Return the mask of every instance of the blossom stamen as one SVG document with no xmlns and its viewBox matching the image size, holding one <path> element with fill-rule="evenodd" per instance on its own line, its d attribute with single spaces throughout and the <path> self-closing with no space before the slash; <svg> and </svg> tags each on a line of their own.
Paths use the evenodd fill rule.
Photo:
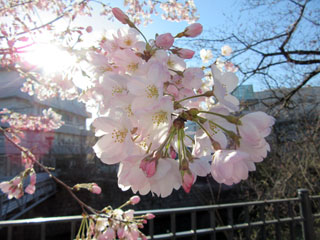
<svg viewBox="0 0 320 240">
<path fill-rule="evenodd" d="M 152 120 L 154 124 L 158 126 L 162 123 L 166 123 L 168 119 L 167 117 L 167 113 L 163 111 L 161 111 L 156 113 L 152 116 Z"/>
<path fill-rule="evenodd" d="M 148 85 L 146 89 L 147 97 L 149 98 L 153 98 L 153 97 L 157 98 L 159 97 L 159 93 L 157 87 L 154 85 Z"/>
<path fill-rule="evenodd" d="M 126 129 L 123 131 L 118 130 L 114 129 L 112 133 L 112 139 L 114 139 L 114 142 L 117 143 L 123 143 L 125 139 L 128 132 L 128 130 Z"/>
</svg>

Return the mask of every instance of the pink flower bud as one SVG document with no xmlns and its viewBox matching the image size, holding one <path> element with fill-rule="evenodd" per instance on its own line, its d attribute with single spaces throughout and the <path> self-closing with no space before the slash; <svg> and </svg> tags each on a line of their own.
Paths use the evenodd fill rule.
<svg viewBox="0 0 320 240">
<path fill-rule="evenodd" d="M 129 18 L 121 9 L 117 8 L 112 8 L 112 12 L 116 19 L 120 21 L 121 23 L 126 24 L 128 23 L 129 19 Z"/>
<path fill-rule="evenodd" d="M 174 37 L 169 33 L 165 33 L 167 34 L 162 34 L 156 37 L 156 41 L 155 42 L 157 47 L 159 47 L 167 50 L 168 49 L 172 46 L 174 42 Z"/>
<path fill-rule="evenodd" d="M 170 155 L 172 159 L 176 159 L 177 155 L 177 154 L 173 147 L 171 145 L 170 147 Z"/>
<path fill-rule="evenodd" d="M 189 193 L 194 182 L 194 178 L 193 174 L 189 171 L 186 171 L 183 173 L 183 177 L 182 182 L 183 182 L 182 186 L 185 192 L 188 193 Z"/>
<path fill-rule="evenodd" d="M 156 172 L 156 165 L 157 161 L 155 160 L 153 160 L 143 159 L 140 164 L 140 167 L 144 173 L 145 173 L 147 177 L 152 177 Z"/>
<path fill-rule="evenodd" d="M 133 196 L 130 198 L 130 202 L 133 206 L 134 205 L 140 202 L 140 197 L 138 196 Z"/>
<path fill-rule="evenodd" d="M 29 38 L 24 36 L 22 37 L 20 37 L 16 40 L 23 41 L 24 41 L 24 42 L 29 40 Z"/>
<path fill-rule="evenodd" d="M 90 191 L 95 194 L 100 194 L 102 190 L 101 189 L 96 183 L 93 183 L 91 188 Z"/>
<path fill-rule="evenodd" d="M 150 220 L 155 218 L 155 215 L 151 213 L 148 213 L 145 215 L 146 219 Z"/>
<path fill-rule="evenodd" d="M 195 23 L 190 25 L 185 29 L 184 34 L 184 36 L 189 37 L 195 37 L 201 34 L 203 29 L 202 25 L 199 23 Z"/>
<path fill-rule="evenodd" d="M 194 56 L 195 52 L 189 49 L 185 49 L 181 48 L 176 52 L 178 56 L 184 59 L 190 59 Z"/>
<path fill-rule="evenodd" d="M 91 31 L 93 30 L 92 26 L 88 26 L 86 29 L 87 33 L 93 32 Z"/>
</svg>

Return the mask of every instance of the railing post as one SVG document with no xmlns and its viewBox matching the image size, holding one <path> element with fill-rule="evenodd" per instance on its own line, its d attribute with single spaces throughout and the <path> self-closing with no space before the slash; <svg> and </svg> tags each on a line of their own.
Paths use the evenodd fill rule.
<svg viewBox="0 0 320 240">
<path fill-rule="evenodd" d="M 311 207 L 311 203 L 309 197 L 308 190 L 306 189 L 298 189 L 298 193 L 300 201 L 300 213 L 303 218 L 303 223 L 302 221 L 303 227 L 303 234 L 304 240 L 314 240 L 315 238 L 314 230 L 313 225 L 313 217 Z"/>
</svg>

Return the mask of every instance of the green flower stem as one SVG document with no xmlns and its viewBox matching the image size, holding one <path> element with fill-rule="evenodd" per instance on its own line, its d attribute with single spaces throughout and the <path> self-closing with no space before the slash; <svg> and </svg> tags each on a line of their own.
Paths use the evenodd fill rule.
<svg viewBox="0 0 320 240">
<path fill-rule="evenodd" d="M 196 120 L 195 123 L 197 123 L 202 130 L 206 133 L 209 138 L 212 138 L 208 131 L 206 130 L 200 122 Z"/>
<path fill-rule="evenodd" d="M 142 32 L 135 26 L 133 28 L 137 30 L 144 39 L 147 44 L 148 44 L 148 41 Z"/>
<path fill-rule="evenodd" d="M 186 157 L 185 147 L 184 140 L 184 130 L 182 129 L 180 129 L 180 134 L 182 142 L 181 143 L 183 157 L 184 160 Z"/>
<path fill-rule="evenodd" d="M 226 119 L 227 117 L 224 115 L 218 113 L 207 111 L 205 111 L 199 110 L 199 113 L 204 113 L 218 116 Z"/>
<path fill-rule="evenodd" d="M 178 152 L 179 162 L 181 165 L 181 155 L 182 157 L 181 152 L 181 141 L 180 128 L 178 131 Z"/>
<path fill-rule="evenodd" d="M 167 156 L 169 147 L 170 147 L 170 144 L 176 133 L 176 130 L 174 130 L 170 135 L 170 136 L 166 144 L 166 148 L 165 151 L 164 156 Z"/>
<path fill-rule="evenodd" d="M 126 206 L 130 204 L 130 201 L 128 201 L 126 202 L 117 208 L 117 209 L 121 209 Z"/>
<path fill-rule="evenodd" d="M 183 101 L 195 98 L 202 97 L 207 97 L 207 95 L 205 94 L 199 94 L 201 95 L 196 95 L 188 97 L 185 98 L 178 101 L 177 102 L 179 103 Z"/>
<path fill-rule="evenodd" d="M 195 143 L 194 139 L 190 136 L 188 135 L 184 135 L 187 137 L 191 140 L 193 144 Z"/>
<path fill-rule="evenodd" d="M 218 116 L 225 119 L 229 122 L 236 125 L 241 125 L 241 122 L 239 118 L 237 117 L 236 117 L 229 115 L 228 116 L 213 112 L 207 111 L 205 111 L 199 110 L 199 113 L 211 114 L 212 115 Z"/>
<path fill-rule="evenodd" d="M 220 125 L 216 123 L 211 120 L 208 121 L 213 124 L 222 130 L 227 133 L 231 132 L 230 131 L 224 128 Z"/>
</svg>

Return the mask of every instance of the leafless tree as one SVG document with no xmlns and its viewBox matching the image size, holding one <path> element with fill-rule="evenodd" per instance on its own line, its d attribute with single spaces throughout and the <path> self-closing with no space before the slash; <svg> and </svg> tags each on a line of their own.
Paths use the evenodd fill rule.
<svg viewBox="0 0 320 240">
<path fill-rule="evenodd" d="M 217 56 L 220 50 L 219 45 L 227 43 L 234 49 L 232 56 L 227 59 L 237 65 L 239 69 L 239 77 L 243 83 L 248 82 L 254 82 L 263 85 L 273 91 L 273 99 L 272 106 L 277 106 L 285 107 L 290 105 L 290 101 L 295 94 L 303 87 L 309 84 L 320 84 L 320 6 L 318 0 L 249 0 L 236 2 L 242 5 L 242 12 L 239 19 L 232 19 L 220 30 L 209 31 L 203 38 L 194 40 L 192 43 L 195 47 L 215 50 Z M 290 91 L 282 91 L 282 87 L 290 88 Z"/>
</svg>

